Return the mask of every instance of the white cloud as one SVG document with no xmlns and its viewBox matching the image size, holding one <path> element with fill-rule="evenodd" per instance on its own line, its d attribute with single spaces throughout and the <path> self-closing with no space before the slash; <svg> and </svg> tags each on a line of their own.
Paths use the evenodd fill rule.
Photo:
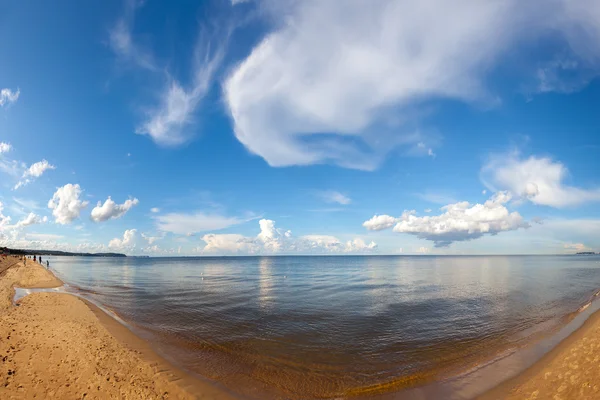
<svg viewBox="0 0 600 400">
<path fill-rule="evenodd" d="M 397 222 L 397 218 L 387 215 L 375 215 L 369 220 L 364 222 L 362 226 L 370 230 L 377 231 L 386 229 L 390 228 Z"/>
<path fill-rule="evenodd" d="M 67 184 L 57 189 L 52 198 L 48 203 L 48 208 L 53 210 L 52 212 L 56 222 L 63 225 L 68 224 L 79 217 L 81 211 L 88 205 L 89 201 L 82 201 L 80 198 L 82 191 L 78 184 Z"/>
<path fill-rule="evenodd" d="M 586 244 L 580 243 L 565 243 L 563 247 L 564 247 L 565 250 L 572 250 L 577 252 L 581 252 L 590 251 L 592 250 L 585 245 Z"/>
<path fill-rule="evenodd" d="M 11 218 L 10 216 L 7 216 L 3 214 L 4 206 L 2 202 L 0 202 L 0 231 L 2 231 L 10 224 Z"/>
<path fill-rule="evenodd" d="M 35 163 L 30 166 L 23 174 L 22 179 L 15 185 L 14 190 L 16 190 L 23 186 L 30 184 L 31 180 L 39 177 L 43 175 L 46 170 L 53 170 L 57 168 L 48 162 L 46 159 Z"/>
<path fill-rule="evenodd" d="M 122 61 L 129 62 L 142 68 L 153 71 L 157 69 L 152 53 L 144 49 L 138 44 L 135 43 L 132 37 L 136 9 L 141 6 L 144 2 L 133 0 L 126 0 L 124 13 L 122 17 L 118 19 L 113 27 L 109 31 L 109 43 L 112 50 Z"/>
<path fill-rule="evenodd" d="M 33 213 L 29 213 L 25 218 L 17 222 L 18 223 L 14 226 L 17 228 L 25 227 L 30 225 L 39 224 L 47 222 L 48 218 L 46 216 L 42 217 L 38 215 Z"/>
<path fill-rule="evenodd" d="M 156 207 L 154 207 L 149 210 L 153 213 L 159 213 L 160 211 L 160 209 Z"/>
<path fill-rule="evenodd" d="M 12 150 L 12 146 L 8 143 L 2 142 L 0 142 L 0 154 L 8 152 Z"/>
<path fill-rule="evenodd" d="M 442 205 L 457 202 L 457 200 L 452 196 L 445 193 L 425 192 L 427 193 L 417 193 L 414 195 L 421 199 L 430 203 L 438 204 Z"/>
<path fill-rule="evenodd" d="M 419 247 L 416 251 L 417 253 L 426 254 L 430 252 L 430 249 L 426 247 Z"/>
<path fill-rule="evenodd" d="M 8 105 L 11 104 L 15 103 L 18 99 L 20 94 L 20 90 L 14 91 L 10 89 L 6 88 L 0 90 L 0 106 Z"/>
<path fill-rule="evenodd" d="M 24 177 L 35 177 L 35 178 L 39 177 L 47 170 L 51 169 L 55 169 L 56 167 L 52 165 L 46 160 L 45 159 L 41 161 L 33 164 L 27 169 L 24 174 Z"/>
<path fill-rule="evenodd" d="M 586 189 L 568 185 L 564 182 L 569 175 L 569 171 L 561 162 L 555 161 L 548 157 L 531 156 L 527 158 L 521 158 L 518 152 L 492 156 L 486 165 L 482 168 L 481 175 L 484 184 L 493 190 L 509 190 L 522 198 L 527 199 L 535 204 L 556 207 L 562 207 L 573 206 L 588 202 L 600 201 L 600 188 Z"/>
<path fill-rule="evenodd" d="M 126 200 L 123 204 L 118 204 L 113 201 L 110 195 L 104 203 L 98 202 L 96 207 L 91 211 L 91 219 L 96 222 L 101 222 L 106 221 L 110 219 L 117 219 L 121 217 L 131 209 L 131 208 L 139 203 L 139 200 L 136 198 Z"/>
<path fill-rule="evenodd" d="M 337 203 L 342 205 L 346 205 L 350 204 L 352 200 L 347 196 L 339 192 L 331 190 L 327 191 L 324 191 L 318 192 L 318 196 L 322 198 L 325 202 L 332 203 Z"/>
<path fill-rule="evenodd" d="M 147 118 L 136 131 L 139 134 L 150 136 L 154 142 L 162 146 L 178 146 L 188 141 L 193 136 L 189 126 L 194 122 L 194 115 L 199 105 L 209 91 L 213 82 L 215 73 L 221 64 L 224 54 L 224 47 L 216 46 L 203 36 L 201 36 L 196 47 L 195 56 L 194 75 L 191 86 L 187 88 L 171 77 L 160 96 L 160 105 L 147 112 Z"/>
<path fill-rule="evenodd" d="M 487 194 L 487 190 L 483 189 L 485 190 L 482 190 L 482 195 L 486 195 Z"/>
<path fill-rule="evenodd" d="M 600 6 L 596 0 L 578 1 L 559 0 L 550 2 L 494 1 L 467 0 L 458 2 L 438 0 L 409 1 L 395 0 L 368 1 L 352 0 L 343 3 L 315 0 L 264 3 L 267 10 L 273 3 L 278 24 L 229 75 L 224 84 L 224 97 L 234 124 L 235 135 L 251 152 L 260 156 L 273 166 L 281 166 L 329 163 L 351 168 L 374 169 L 390 150 L 402 144 L 413 146 L 418 143 L 408 134 L 429 99 L 453 99 L 490 106 L 498 102 L 495 95 L 488 93 L 485 83 L 489 73 L 504 59 L 503 53 L 548 39 L 562 42 L 561 51 L 567 51 L 570 57 L 588 66 L 597 74 L 600 70 Z M 528 79 L 534 78 L 537 67 L 531 66 Z M 538 53 L 528 52 L 529 59 L 543 56 Z M 425 154 L 435 155 L 428 147 Z"/>
<path fill-rule="evenodd" d="M 424 210 L 424 212 L 429 213 L 433 212 L 432 211 L 432 209 L 428 208 Z"/>
<path fill-rule="evenodd" d="M 115 238 L 111 240 L 108 245 L 109 248 L 124 250 L 132 250 L 136 247 L 139 237 L 139 235 L 136 229 L 129 229 L 124 232 L 123 238 Z"/>
<path fill-rule="evenodd" d="M 145 240 L 146 240 L 149 245 L 152 245 L 157 241 L 163 238 L 163 236 L 149 236 L 143 233 L 141 233 L 141 237 Z"/>
<path fill-rule="evenodd" d="M 448 205 L 441 208 L 445 212 L 437 216 L 431 216 L 417 217 L 415 211 L 405 211 L 400 218 L 396 218 L 386 215 L 376 216 L 362 224 L 369 230 L 379 230 L 388 228 L 395 224 L 393 232 L 413 234 L 420 238 L 433 241 L 436 247 L 442 247 L 447 246 L 456 241 L 462 241 L 475 239 L 487 234 L 495 235 L 501 232 L 529 227 L 518 212 L 509 212 L 504 205 L 511 200 L 511 195 L 507 192 L 498 192 L 483 204 L 472 205 L 466 201 Z"/>
<path fill-rule="evenodd" d="M 198 212 L 193 214 L 179 213 L 171 213 L 154 217 L 156 221 L 157 227 L 160 231 L 183 235 L 193 233 L 203 232 L 223 229 L 246 221 L 236 217 L 230 217 L 213 214 L 206 214 L 202 212 Z"/>
<path fill-rule="evenodd" d="M 306 235 L 295 238 L 289 230 L 285 231 L 275 227 L 275 221 L 264 219 L 259 221 L 260 231 L 256 237 L 249 237 L 237 234 L 206 234 L 201 239 L 207 244 L 200 250 L 204 253 L 263 254 L 312 253 L 367 253 L 376 250 L 377 246 L 373 241 L 367 244 L 364 240 L 357 238 L 344 243 L 334 236 L 326 235 Z"/>
</svg>

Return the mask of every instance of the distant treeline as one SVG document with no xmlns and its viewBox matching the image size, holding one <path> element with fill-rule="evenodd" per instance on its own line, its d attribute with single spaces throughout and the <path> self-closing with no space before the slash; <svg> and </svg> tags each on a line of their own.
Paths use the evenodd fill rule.
<svg viewBox="0 0 600 400">
<path fill-rule="evenodd" d="M 12 249 L 4 247 L 0 247 L 0 254 L 29 255 L 40 255 L 63 256 L 71 256 L 94 257 L 126 257 L 126 254 L 114 253 L 77 253 L 61 251 L 53 250 L 34 250 L 16 249 Z"/>
</svg>

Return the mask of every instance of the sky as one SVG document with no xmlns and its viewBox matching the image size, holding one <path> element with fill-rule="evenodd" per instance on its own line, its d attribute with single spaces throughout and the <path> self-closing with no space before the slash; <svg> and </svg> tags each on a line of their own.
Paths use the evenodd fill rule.
<svg viewBox="0 0 600 400">
<path fill-rule="evenodd" d="M 600 2 L 595 0 L 461 1 L 347 0 L 209 0 L 205 1 L 109 0 L 101 2 L 0 1 L 0 246 L 88 252 L 119 252 L 131 255 L 180 256 L 271 254 L 559 254 L 600 250 Z"/>
</svg>

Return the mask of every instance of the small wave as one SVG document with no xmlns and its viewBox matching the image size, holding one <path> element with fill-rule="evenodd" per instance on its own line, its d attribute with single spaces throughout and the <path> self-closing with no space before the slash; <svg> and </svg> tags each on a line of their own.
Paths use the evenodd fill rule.
<svg viewBox="0 0 600 400">
<path fill-rule="evenodd" d="M 580 307 L 577 311 L 579 313 L 585 310 L 591 305 L 591 301 L 587 303 Z"/>
</svg>

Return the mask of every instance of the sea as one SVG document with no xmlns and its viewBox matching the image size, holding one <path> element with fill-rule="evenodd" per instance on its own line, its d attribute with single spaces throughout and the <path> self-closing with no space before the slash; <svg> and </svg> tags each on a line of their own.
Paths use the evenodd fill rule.
<svg viewBox="0 0 600 400">
<path fill-rule="evenodd" d="M 454 380 L 505 359 L 557 334 L 591 304 L 600 287 L 600 256 L 559 255 L 555 256 L 312 256 L 152 258 L 48 257 L 52 269 L 67 285 L 67 290 L 89 299 L 120 318 L 137 334 L 150 342 L 157 352 L 186 371 L 225 387 L 243 398 L 272 399 L 403 398 L 403 394 Z"/>
</svg>

